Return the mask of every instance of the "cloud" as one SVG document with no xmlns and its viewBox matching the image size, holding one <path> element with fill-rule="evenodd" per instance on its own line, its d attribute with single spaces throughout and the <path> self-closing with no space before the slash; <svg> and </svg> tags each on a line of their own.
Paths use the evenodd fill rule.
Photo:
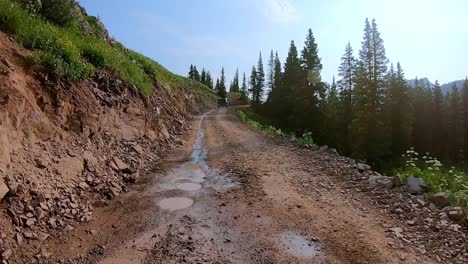
<svg viewBox="0 0 468 264">
<path fill-rule="evenodd" d="M 272 23 L 277 24 L 290 24 L 295 22 L 298 18 L 297 11 L 294 4 L 294 0 L 261 0 L 257 2 L 257 7 L 264 17 Z"/>
</svg>

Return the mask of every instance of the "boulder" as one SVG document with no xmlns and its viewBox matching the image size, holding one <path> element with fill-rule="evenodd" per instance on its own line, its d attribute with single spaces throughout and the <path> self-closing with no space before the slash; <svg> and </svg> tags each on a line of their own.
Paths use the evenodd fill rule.
<svg viewBox="0 0 468 264">
<path fill-rule="evenodd" d="M 450 204 L 450 195 L 446 193 L 435 193 L 431 198 L 431 200 L 436 206 L 441 207 L 449 206 Z"/>
<path fill-rule="evenodd" d="M 364 172 L 372 169 L 371 168 L 369 165 L 363 163 L 359 163 L 357 164 L 357 168 L 360 172 Z"/>
<path fill-rule="evenodd" d="M 9 190 L 8 186 L 7 186 L 2 178 L 0 178 L 0 202 L 9 192 Z"/>
<path fill-rule="evenodd" d="M 420 194 L 428 190 L 428 186 L 426 184 L 423 179 L 410 176 L 411 177 L 407 178 L 405 185 L 406 185 L 407 192 L 411 194 Z"/>
</svg>

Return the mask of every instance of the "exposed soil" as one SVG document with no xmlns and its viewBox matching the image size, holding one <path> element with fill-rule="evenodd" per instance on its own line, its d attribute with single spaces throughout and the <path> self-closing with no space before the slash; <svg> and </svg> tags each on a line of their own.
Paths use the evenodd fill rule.
<svg viewBox="0 0 468 264">
<path fill-rule="evenodd" d="M 143 182 L 127 193 L 112 201 L 108 207 L 97 209 L 94 222 L 74 228 L 63 241 L 51 240 L 44 245 L 52 255 L 46 262 L 63 261 L 73 263 L 438 263 L 435 257 L 428 252 L 421 252 L 415 244 L 407 243 L 402 247 L 394 247 L 402 242 L 395 232 L 389 232 L 389 227 L 402 226 L 402 222 L 394 218 L 390 212 L 381 210 L 364 191 L 348 187 L 349 175 L 341 175 L 345 172 L 362 175 L 346 164 L 350 160 L 324 150 L 309 150 L 300 148 L 280 139 L 257 133 L 238 121 L 232 110 L 224 108 L 212 111 L 204 117 L 204 121 L 200 124 L 200 116 L 194 118 L 191 133 L 183 147 L 175 150 L 154 167 L 159 169 L 148 171 Z M 463 263 L 463 259 L 454 256 L 443 263 Z M 202 188 L 181 188 L 179 184 L 194 184 Z M 456 234 L 465 240 L 466 230 L 458 230 Z M 413 232 L 405 228 L 403 232 Z"/>
</svg>

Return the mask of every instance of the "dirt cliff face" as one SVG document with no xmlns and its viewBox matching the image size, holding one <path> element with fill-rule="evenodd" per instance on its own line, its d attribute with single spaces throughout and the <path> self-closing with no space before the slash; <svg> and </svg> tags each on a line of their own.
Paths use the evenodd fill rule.
<svg viewBox="0 0 468 264">
<path fill-rule="evenodd" d="M 99 72 L 93 79 L 74 84 L 66 83 L 29 64 L 31 53 L 22 48 L 4 34 L 0 32 L 0 186 L 8 186 L 0 194 L 0 231 L 0 252 L 16 248 L 32 239 L 46 239 L 54 228 L 54 233 L 73 228 L 77 223 L 91 220 L 94 206 L 104 204 L 109 199 L 126 190 L 127 184 L 138 180 L 140 172 L 150 160 L 158 159 L 169 147 L 183 143 L 179 138 L 189 126 L 186 119 L 191 112 L 198 111 L 200 104 L 190 89 L 177 91 L 169 90 L 157 82 L 152 96 L 143 96 L 136 87 L 128 86 L 108 72 Z"/>
</svg>

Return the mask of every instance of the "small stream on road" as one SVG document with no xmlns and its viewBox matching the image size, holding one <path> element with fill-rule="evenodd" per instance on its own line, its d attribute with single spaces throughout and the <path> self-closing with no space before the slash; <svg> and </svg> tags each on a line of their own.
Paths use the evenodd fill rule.
<svg viewBox="0 0 468 264">
<path fill-rule="evenodd" d="M 212 187 L 219 191 L 223 189 L 235 187 L 237 183 L 233 182 L 221 175 L 215 170 L 210 168 L 206 163 L 208 153 L 208 149 L 202 144 L 205 137 L 205 130 L 203 127 L 203 120 L 214 110 L 212 110 L 202 115 L 198 123 L 198 135 L 194 144 L 193 145 L 193 150 L 191 154 L 191 159 L 171 171 L 163 178 L 161 183 L 159 186 L 161 191 L 177 190 L 184 191 L 188 194 L 202 190 L 204 188 Z M 166 210 L 173 211 L 184 209 L 192 206 L 194 202 L 191 198 L 185 197 L 169 197 L 158 202 L 159 207 Z"/>
</svg>

